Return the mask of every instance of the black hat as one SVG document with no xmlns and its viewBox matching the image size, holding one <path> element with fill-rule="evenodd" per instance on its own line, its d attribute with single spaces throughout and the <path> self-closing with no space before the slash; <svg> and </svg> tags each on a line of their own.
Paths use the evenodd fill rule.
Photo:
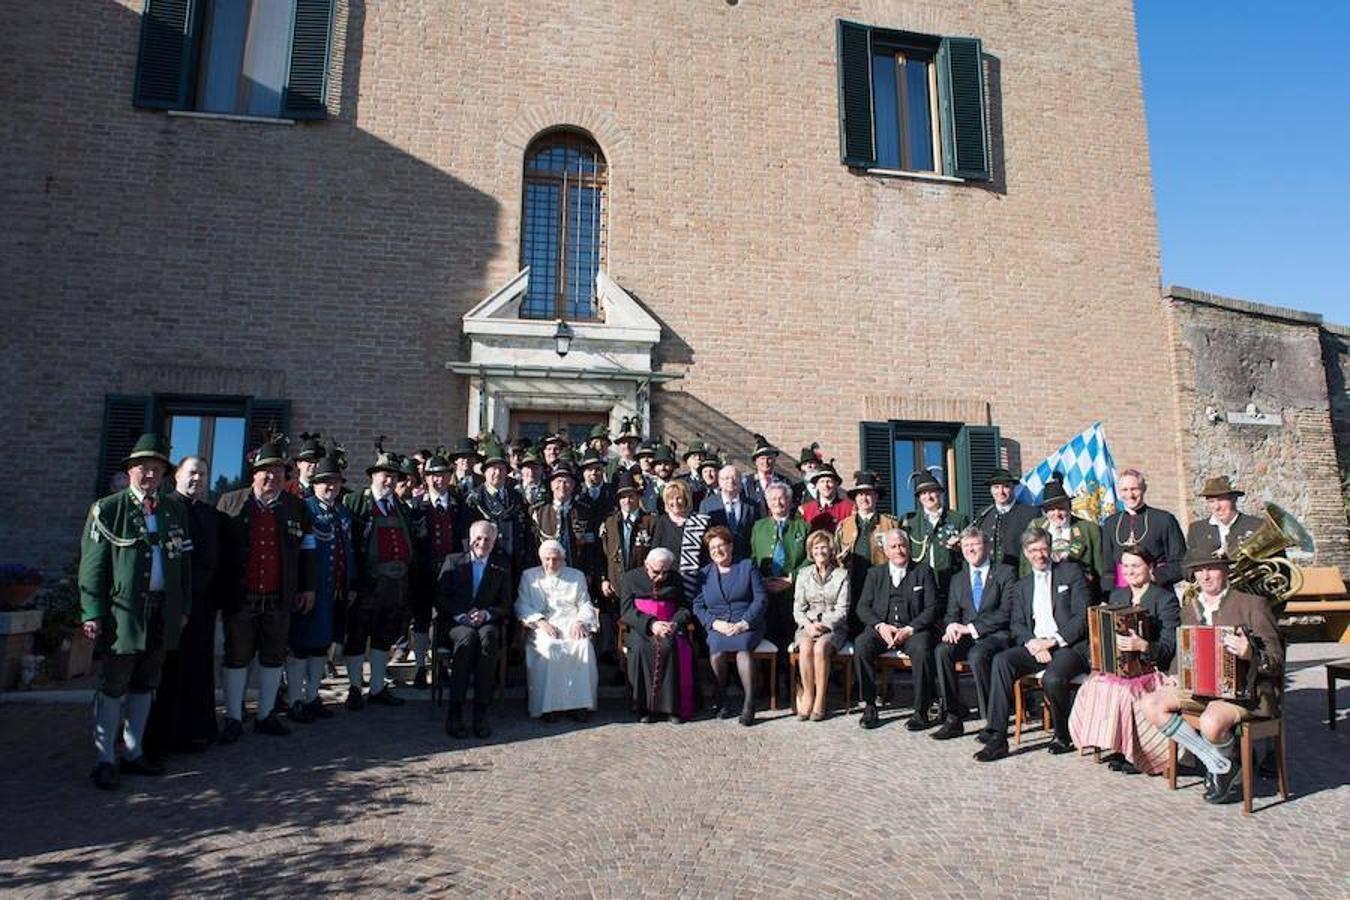
<svg viewBox="0 0 1350 900">
<path fill-rule="evenodd" d="M 692 442 L 683 454 L 681 458 L 687 462 L 688 458 L 693 455 L 697 454 L 707 456 L 712 450 L 703 440 L 699 439 Z"/>
<path fill-rule="evenodd" d="M 317 432 L 312 433 L 302 432 L 300 436 L 302 446 L 295 458 L 298 461 L 316 462 L 324 457 L 326 452 L 321 442 L 321 434 Z"/>
<path fill-rule="evenodd" d="M 610 438 L 606 424 L 597 424 L 593 426 L 588 434 L 587 440 L 602 439 L 608 442 Z"/>
<path fill-rule="evenodd" d="M 929 472 L 925 471 L 924 472 L 916 473 L 911 477 L 914 482 L 913 491 L 916 496 L 925 491 L 931 490 L 944 491 L 942 484 Z"/>
<path fill-rule="evenodd" d="M 416 461 L 411 457 L 399 456 L 399 467 L 400 475 L 405 478 L 415 478 L 417 475 Z"/>
<path fill-rule="evenodd" d="M 580 462 L 580 468 L 584 469 L 588 467 L 597 465 L 605 466 L 608 461 L 593 448 L 587 447 L 583 453 Z"/>
<path fill-rule="evenodd" d="M 479 451 L 478 444 L 472 437 L 466 436 L 457 441 L 454 449 L 448 458 L 452 462 L 457 459 L 467 457 L 481 459 L 481 455 Z"/>
<path fill-rule="evenodd" d="M 842 481 L 832 461 L 822 463 L 812 474 L 810 478 L 811 483 L 816 483 L 821 477 L 830 477 L 834 478 L 836 482 Z"/>
<path fill-rule="evenodd" d="M 775 447 L 769 443 L 766 437 L 755 432 L 752 436 L 755 442 L 755 446 L 751 455 L 752 459 L 765 455 L 776 457 L 781 452 Z"/>
<path fill-rule="evenodd" d="M 547 480 L 550 482 L 554 479 L 560 477 L 568 477 L 575 483 L 578 479 L 577 474 L 573 467 L 565 461 L 559 460 L 549 472 Z"/>
<path fill-rule="evenodd" d="M 800 469 L 807 463 L 821 464 L 822 460 L 819 444 L 814 442 L 808 447 L 803 447 L 800 452 L 796 465 Z"/>
<path fill-rule="evenodd" d="M 650 457 L 654 457 L 655 453 L 655 449 L 658 443 L 655 439 L 649 439 L 641 444 L 635 455 L 637 458 Z"/>
<path fill-rule="evenodd" d="M 715 469 L 723 468 L 724 462 L 712 448 L 709 448 L 709 453 L 704 458 L 699 466 L 699 470 L 711 467 Z"/>
<path fill-rule="evenodd" d="M 330 446 L 318 460 L 314 471 L 311 477 L 311 483 L 340 482 L 345 480 L 343 472 L 347 464 L 346 450 L 342 445 L 329 442 Z"/>
<path fill-rule="evenodd" d="M 862 491 L 870 491 L 881 494 L 880 478 L 876 472 L 860 470 L 854 473 L 854 484 L 848 488 L 847 492 L 850 497 Z"/>
<path fill-rule="evenodd" d="M 623 470 L 618 473 L 616 481 L 616 496 L 622 496 L 626 494 L 634 494 L 641 495 L 643 492 L 642 488 L 638 486 L 631 471 L 627 470 Z"/>
<path fill-rule="evenodd" d="M 988 480 L 988 484 L 1016 484 L 1020 483 L 1020 478 L 1012 473 L 1006 468 L 995 468 Z"/>
<path fill-rule="evenodd" d="M 150 459 L 156 459 L 171 467 L 169 442 L 158 433 L 143 433 L 137 440 L 132 450 L 122 461 L 121 466 L 124 470 L 137 463 L 141 460 Z"/>
<path fill-rule="evenodd" d="M 448 456 L 448 449 L 443 446 L 438 446 L 435 451 L 431 452 L 424 465 L 423 470 L 426 475 L 452 472 L 454 467 Z"/>
<path fill-rule="evenodd" d="M 484 441 L 476 455 L 484 467 L 496 464 L 509 465 L 503 448 L 494 440 Z"/>
<path fill-rule="evenodd" d="M 1184 569 L 1189 572 L 1195 569 L 1213 566 L 1221 566 L 1227 569 L 1231 564 L 1231 560 L 1225 555 L 1215 553 L 1212 544 L 1207 547 L 1201 544 L 1197 544 L 1187 550 L 1182 563 Z"/>
<path fill-rule="evenodd" d="M 641 439 L 638 417 L 626 417 L 621 420 L 621 424 L 619 432 L 614 439 L 615 442 L 631 441 L 640 441 Z"/>
<path fill-rule="evenodd" d="M 378 471 L 383 471 L 398 475 L 402 475 L 401 458 L 397 453 L 385 450 L 383 445 L 387 438 L 381 435 L 374 444 L 377 453 L 375 462 L 365 470 L 368 477 Z"/>
<path fill-rule="evenodd" d="M 521 436 L 511 441 L 509 445 L 512 450 L 523 452 L 533 447 L 533 442 L 530 438 Z"/>
<path fill-rule="evenodd" d="M 284 434 L 274 434 L 271 439 L 256 450 L 250 460 L 250 471 L 254 471 L 260 468 L 276 465 L 289 466 L 290 460 L 287 455 L 289 440 Z"/>
<path fill-rule="evenodd" d="M 557 432 L 548 434 L 541 440 L 541 447 L 546 447 L 551 444 L 559 444 L 565 446 L 570 446 L 570 441 L 564 431 L 560 430 Z"/>
<path fill-rule="evenodd" d="M 1041 504 L 1043 507 L 1049 504 L 1059 502 L 1066 502 L 1071 503 L 1072 499 L 1068 494 L 1063 485 L 1062 481 L 1053 479 L 1046 483 L 1043 489 L 1041 500 Z"/>
</svg>

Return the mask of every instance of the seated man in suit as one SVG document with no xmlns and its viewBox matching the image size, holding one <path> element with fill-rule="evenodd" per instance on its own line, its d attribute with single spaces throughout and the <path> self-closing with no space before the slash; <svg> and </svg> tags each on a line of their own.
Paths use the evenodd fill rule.
<svg viewBox="0 0 1350 900">
<path fill-rule="evenodd" d="M 719 469 L 717 475 L 717 490 L 709 493 L 701 503 L 698 512 L 709 516 L 709 527 L 724 526 L 732 533 L 735 558 L 740 559 L 749 557 L 751 549 L 751 534 L 753 525 L 758 516 L 756 504 L 749 501 L 742 491 L 742 479 L 736 466 L 728 464 Z"/>
<path fill-rule="evenodd" d="M 960 699 L 956 668 L 957 661 L 967 660 L 974 674 L 979 712 L 985 715 L 994 657 L 1009 647 L 1010 598 L 1016 579 L 1015 569 L 994 559 L 988 534 L 979 525 L 971 525 L 962 530 L 959 547 L 966 564 L 951 580 L 946 608 L 945 629 L 934 653 L 939 691 L 945 713 L 944 724 L 931 736 L 939 740 L 955 738 L 964 733 L 962 722 L 969 712 Z"/>
<path fill-rule="evenodd" d="M 855 640 L 855 668 L 864 709 L 860 725 L 868 729 L 878 727 L 876 661 L 887 650 L 901 649 L 912 660 L 914 685 L 914 712 L 906 727 L 913 731 L 922 730 L 933 725 L 927 715 L 931 691 L 934 632 L 940 613 L 933 573 L 925 563 L 911 563 L 909 536 L 899 528 L 885 532 L 883 543 L 887 561 L 868 570 L 857 611 L 863 630 Z"/>
<path fill-rule="evenodd" d="M 1012 593 L 1011 634 L 1013 645 L 994 658 L 986 729 L 977 736 L 986 746 L 974 755 L 977 761 L 993 761 L 1009 755 L 1006 728 L 1015 683 L 1020 677 L 1044 670 L 1042 686 L 1052 712 L 1055 735 L 1048 748 L 1052 754 L 1069 753 L 1073 748 L 1068 729 L 1072 679 L 1090 670 L 1086 612 L 1092 596 L 1079 564 L 1051 562 L 1051 536 L 1043 528 L 1029 527 L 1022 539 L 1023 551 L 1033 570 L 1017 582 Z"/>
<path fill-rule="evenodd" d="M 492 735 L 487 720 L 487 708 L 493 692 L 497 656 L 500 651 L 501 629 L 505 627 L 512 605 L 508 571 L 502 559 L 492 555 L 498 529 L 491 521 L 481 520 L 472 524 L 469 533 L 469 551 L 447 557 L 439 574 L 437 584 L 438 635 L 441 645 L 450 651 L 451 659 L 449 710 L 444 728 L 450 737 L 460 739 L 468 736 L 461 713 L 472 675 L 474 693 L 473 712 L 473 732 L 482 739 Z"/>
</svg>

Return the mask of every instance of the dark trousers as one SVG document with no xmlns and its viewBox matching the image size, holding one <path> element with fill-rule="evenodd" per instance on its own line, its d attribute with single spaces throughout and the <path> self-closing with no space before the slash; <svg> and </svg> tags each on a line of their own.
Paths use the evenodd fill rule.
<svg viewBox="0 0 1350 900">
<path fill-rule="evenodd" d="M 920 714 L 926 713 L 932 695 L 934 635 L 928 631 L 917 631 L 898 646 L 911 659 L 914 693 L 914 711 Z M 875 628 L 868 626 L 854 641 L 855 669 L 860 697 L 865 704 L 875 704 L 877 695 L 876 661 L 888 648 Z"/>
<path fill-rule="evenodd" d="M 966 635 L 954 644 L 938 641 L 934 650 L 934 659 L 939 695 L 946 713 L 963 717 L 967 710 L 960 697 L 956 667 L 957 662 L 963 660 L 967 661 L 974 677 L 978 709 L 983 716 L 986 712 L 991 681 L 992 668 L 995 657 L 1009 646 L 1010 638 L 1006 632 L 997 632 L 976 641 Z"/>
<path fill-rule="evenodd" d="M 280 594 L 245 594 L 239 609 L 221 614 L 225 640 L 223 665 L 228 668 L 243 668 L 248 666 L 256 652 L 261 667 L 279 667 L 284 665 L 288 649 L 290 613 Z"/>
<path fill-rule="evenodd" d="M 97 684 L 99 692 L 110 698 L 119 698 L 128 693 L 150 693 L 156 690 L 160 683 L 165 651 L 161 648 L 131 653 L 107 653 L 103 656 Z"/>
<path fill-rule="evenodd" d="M 407 576 L 393 577 L 377 576 L 374 585 L 358 592 L 356 599 L 349 607 L 346 618 L 347 629 L 343 649 L 349 655 L 365 654 L 367 639 L 372 650 L 388 651 L 406 630 L 408 613 L 407 590 Z"/>
<path fill-rule="evenodd" d="M 443 639 L 451 654 L 449 689 L 449 699 L 452 704 L 459 704 L 464 701 L 472 678 L 475 704 L 486 704 L 491 701 L 495 680 L 498 655 L 500 651 L 500 629 L 495 622 L 476 627 L 459 624 L 453 625 Z"/>
<path fill-rule="evenodd" d="M 1070 742 L 1068 725 L 1071 703 L 1071 683 L 1073 678 L 1090 670 L 1088 662 L 1072 647 L 1060 647 L 1053 650 L 1050 663 L 1044 665 L 1036 660 L 1025 647 L 1019 645 L 1005 650 L 993 660 L 987 727 L 1001 735 L 1005 735 L 1016 679 L 1045 669 L 1042 684 L 1044 695 L 1051 708 L 1055 736 L 1065 743 Z"/>
</svg>

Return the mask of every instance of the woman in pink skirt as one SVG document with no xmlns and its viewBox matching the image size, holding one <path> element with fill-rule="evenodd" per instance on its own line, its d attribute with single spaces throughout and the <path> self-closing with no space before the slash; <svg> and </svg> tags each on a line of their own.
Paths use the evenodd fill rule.
<svg viewBox="0 0 1350 900">
<path fill-rule="evenodd" d="M 1116 637 L 1118 651 L 1139 651 L 1155 669 L 1131 679 L 1096 671 L 1079 690 L 1070 716 L 1069 727 L 1075 746 L 1095 748 L 1109 754 L 1110 768 L 1130 774 L 1158 774 L 1166 768 L 1167 740 L 1144 717 L 1136 700 L 1159 687 L 1175 653 L 1177 628 L 1180 623 L 1179 602 L 1174 592 L 1155 585 L 1151 579 L 1156 558 L 1143 548 L 1133 544 L 1122 549 L 1121 564 L 1127 586 L 1115 589 L 1107 602 L 1114 607 L 1139 607 L 1146 612 L 1151 638 L 1147 640 L 1134 631 Z"/>
</svg>

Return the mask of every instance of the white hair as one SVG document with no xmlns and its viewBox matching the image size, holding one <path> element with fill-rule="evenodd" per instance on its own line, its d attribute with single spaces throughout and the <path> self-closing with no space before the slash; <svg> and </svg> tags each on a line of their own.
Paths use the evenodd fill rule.
<svg viewBox="0 0 1350 900">
<path fill-rule="evenodd" d="M 893 535 L 898 535 L 903 545 L 909 548 L 910 544 L 910 536 L 905 530 L 898 528 L 893 528 L 884 532 L 883 537 L 883 544 L 889 541 Z"/>
<path fill-rule="evenodd" d="M 547 553 L 555 553 L 565 558 L 564 548 L 560 542 L 554 539 L 547 539 L 539 544 L 538 554 L 541 562 Z"/>
<path fill-rule="evenodd" d="M 733 464 L 727 464 L 718 470 L 719 477 L 723 474 L 729 471 L 735 476 L 739 476 L 739 469 Z"/>
<path fill-rule="evenodd" d="M 779 481 L 773 481 L 762 492 L 766 499 L 770 492 L 781 491 L 790 499 L 791 495 L 791 489 L 787 484 Z"/>
<path fill-rule="evenodd" d="M 498 528 L 494 522 L 485 519 L 473 523 L 470 528 L 470 536 L 480 533 L 485 533 L 485 536 L 494 541 L 498 535 Z"/>
<path fill-rule="evenodd" d="M 664 547 L 655 547 L 650 550 L 646 557 L 646 562 L 665 562 L 669 563 L 673 566 L 676 561 L 675 553 Z"/>
</svg>

